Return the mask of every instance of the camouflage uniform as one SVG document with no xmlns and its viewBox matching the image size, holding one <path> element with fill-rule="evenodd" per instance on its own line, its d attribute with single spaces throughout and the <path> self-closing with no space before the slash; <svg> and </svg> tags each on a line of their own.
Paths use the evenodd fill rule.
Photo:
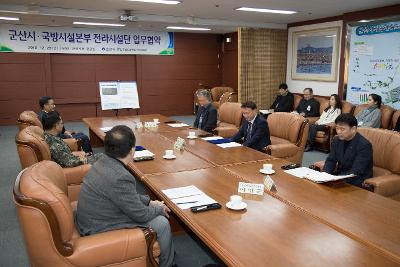
<svg viewBox="0 0 400 267">
<path fill-rule="evenodd" d="M 86 162 L 81 161 L 79 157 L 74 155 L 69 147 L 60 137 L 49 134 L 45 132 L 44 135 L 45 140 L 49 146 L 51 154 L 52 160 L 54 161 L 63 167 L 73 167 L 82 165 Z M 100 158 L 104 157 L 104 154 L 98 153 L 87 157 L 87 164 L 93 164 Z"/>
</svg>

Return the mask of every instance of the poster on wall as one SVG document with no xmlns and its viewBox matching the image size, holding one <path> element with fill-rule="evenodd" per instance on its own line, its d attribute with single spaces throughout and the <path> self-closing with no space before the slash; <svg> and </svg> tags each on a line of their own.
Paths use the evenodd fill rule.
<svg viewBox="0 0 400 267">
<path fill-rule="evenodd" d="M 389 23 L 370 24 L 353 27 L 351 30 L 350 45 L 350 54 L 348 70 L 348 81 L 346 99 L 350 102 L 356 104 L 366 103 L 369 94 L 374 93 L 380 95 L 384 103 L 398 109 L 400 108 L 400 22 L 387 22 Z"/>
<path fill-rule="evenodd" d="M 0 52 L 50 53 L 91 54 L 134 54 L 157 55 L 174 55 L 174 36 L 173 32 L 162 32 L 140 31 L 90 28 L 56 27 L 0 24 Z"/>
<path fill-rule="evenodd" d="M 340 27 L 334 27 L 330 28 L 326 28 L 315 30 L 299 31 L 293 32 L 292 39 L 292 57 L 291 76 L 293 80 L 304 80 L 334 82 L 336 82 L 337 78 L 338 51 L 340 35 Z"/>
<path fill-rule="evenodd" d="M 103 81 L 99 82 L 99 86 L 102 110 L 109 110 L 113 109 L 116 110 L 125 108 L 129 108 L 136 109 L 140 108 L 136 81 L 126 81 L 122 82 L 118 81 Z"/>
</svg>

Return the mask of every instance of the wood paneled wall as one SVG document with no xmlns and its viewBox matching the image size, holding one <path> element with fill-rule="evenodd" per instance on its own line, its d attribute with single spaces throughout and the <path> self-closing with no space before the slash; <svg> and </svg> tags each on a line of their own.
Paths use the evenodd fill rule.
<svg viewBox="0 0 400 267">
<path fill-rule="evenodd" d="M 227 86 L 234 88 L 237 92 L 238 88 L 238 36 L 237 31 L 233 33 L 229 33 L 224 35 L 224 39 L 223 54 L 222 58 L 223 60 L 223 66 L 222 83 Z M 231 42 L 226 44 L 225 39 L 226 37 L 231 37 Z"/>
<path fill-rule="evenodd" d="M 222 50 L 220 35 L 208 34 L 175 33 L 175 56 L 119 55 L 93 55 L 47 54 L 0 53 L 0 125 L 14 124 L 19 114 L 25 110 L 39 111 L 38 99 L 44 95 L 54 96 L 57 105 L 57 109 L 62 115 L 64 120 L 79 120 L 83 117 L 106 116 L 111 116 L 114 112 L 101 110 L 98 85 L 99 81 L 116 80 L 137 80 L 141 108 L 138 113 L 142 114 L 159 113 L 166 115 L 184 115 L 191 114 L 193 105 L 193 94 L 197 89 L 199 83 L 215 86 L 222 85 Z M 136 111 L 121 110 L 119 114 L 136 114 Z"/>
</svg>

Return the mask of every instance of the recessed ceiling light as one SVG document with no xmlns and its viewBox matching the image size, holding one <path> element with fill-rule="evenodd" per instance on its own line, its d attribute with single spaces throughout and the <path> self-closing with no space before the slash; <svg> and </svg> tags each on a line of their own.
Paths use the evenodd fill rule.
<svg viewBox="0 0 400 267">
<path fill-rule="evenodd" d="M 258 8 L 245 7 L 241 7 L 236 9 L 236 10 L 243 11 L 260 12 L 265 13 L 269 13 L 286 14 L 294 14 L 298 12 L 296 11 L 292 11 L 280 10 L 268 9 Z"/>
<path fill-rule="evenodd" d="M 129 0 L 128 1 L 139 2 L 150 3 L 163 4 L 174 5 L 182 3 L 180 2 L 182 1 L 166 0 Z"/>
<path fill-rule="evenodd" d="M 372 21 L 370 20 L 361 20 L 357 22 L 363 23 L 366 23 Z"/>
<path fill-rule="evenodd" d="M 203 31 L 209 31 L 212 29 L 208 28 L 203 28 L 187 27 L 181 27 L 173 26 L 169 26 L 165 28 L 168 29 L 183 30 Z"/>
<path fill-rule="evenodd" d="M 73 22 L 73 24 L 78 25 L 83 25 L 100 26 L 104 26 L 119 27 L 123 27 L 127 25 L 123 24 L 118 24 L 104 23 L 88 22 Z"/>
<path fill-rule="evenodd" d="M 0 17 L 0 20 L 7 20 L 14 21 L 18 21 L 21 20 L 17 17 Z"/>
</svg>

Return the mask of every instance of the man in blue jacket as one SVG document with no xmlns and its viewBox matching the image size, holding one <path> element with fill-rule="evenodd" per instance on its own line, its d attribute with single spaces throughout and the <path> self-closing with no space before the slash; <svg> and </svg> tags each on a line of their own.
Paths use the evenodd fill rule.
<svg viewBox="0 0 400 267">
<path fill-rule="evenodd" d="M 245 119 L 241 126 L 239 132 L 232 137 L 230 141 L 238 141 L 243 140 L 243 145 L 260 151 L 266 147 L 271 144 L 270 137 L 269 128 L 267 122 L 263 117 L 258 114 L 256 104 L 250 101 L 249 102 L 245 102 L 241 105 L 243 116 Z"/>
<path fill-rule="evenodd" d="M 354 177 L 346 179 L 347 183 L 360 187 L 365 179 L 373 177 L 373 156 L 372 145 L 367 139 L 357 132 L 357 127 L 358 123 L 356 118 L 351 114 L 345 113 L 338 116 L 335 121 L 337 134 L 332 143 L 331 150 L 326 160 L 323 171 L 331 174 L 340 175 L 354 174 Z"/>
</svg>

